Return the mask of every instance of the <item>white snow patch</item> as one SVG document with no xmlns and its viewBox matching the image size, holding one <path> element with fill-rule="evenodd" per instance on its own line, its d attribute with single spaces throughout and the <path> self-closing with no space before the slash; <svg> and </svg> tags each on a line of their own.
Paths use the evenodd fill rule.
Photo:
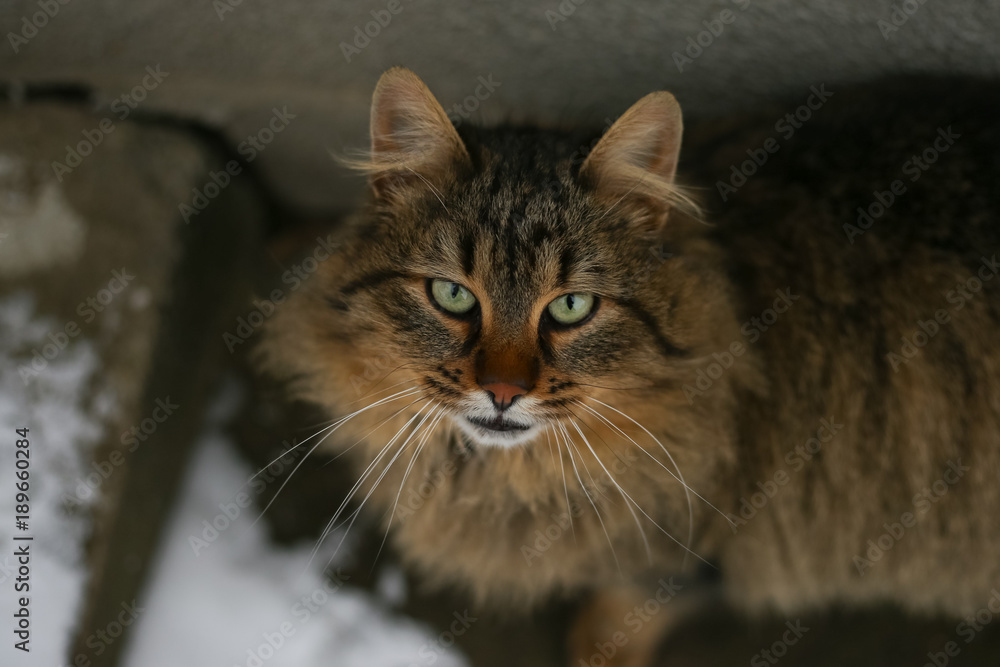
<svg viewBox="0 0 1000 667">
<path fill-rule="evenodd" d="M 63 500 L 64 493 L 71 493 L 86 473 L 92 447 L 102 434 L 101 419 L 116 408 L 108 393 L 96 392 L 93 383 L 99 364 L 98 355 L 86 339 L 75 340 L 27 385 L 21 379 L 17 367 L 31 360 L 26 351 L 47 341 L 46 334 L 59 328 L 55 320 L 34 318 L 33 299 L 25 292 L 0 300 L 0 490 L 0 615 L 5 639 L 0 646 L 0 663 L 52 667 L 64 664 L 87 577 L 84 560 L 84 542 L 90 529 L 89 514 L 85 508 L 67 509 Z M 25 654 L 12 647 L 13 615 L 16 608 L 13 577 L 17 577 L 15 556 L 14 536 L 32 535 L 30 573 L 31 653 Z M 29 531 L 15 530 L 15 444 L 17 428 L 27 428 L 30 445 L 30 512 Z"/>
<path fill-rule="evenodd" d="M 286 549 L 271 544 L 262 523 L 253 524 L 259 510 L 256 505 L 244 509 L 196 556 L 190 538 L 203 536 L 205 524 L 222 513 L 220 506 L 231 502 L 253 473 L 238 457 L 231 442 L 214 427 L 200 439 L 150 585 L 139 603 L 145 608 L 125 655 L 124 667 L 407 667 L 433 664 L 442 667 L 460 667 L 466 663 L 452 650 L 445 652 L 426 628 L 389 611 L 376 597 L 349 585 L 326 584 L 322 572 L 330 556 L 321 552 L 311 560 L 312 543 Z"/>
<path fill-rule="evenodd" d="M 46 181 L 35 185 L 29 184 L 26 165 L 16 156 L 0 155 L 0 240 L 0 275 L 7 277 L 18 277 L 43 269 L 50 269 L 78 258 L 83 252 L 87 229 L 86 223 L 68 202 L 60 185 L 52 181 Z"/>
</svg>

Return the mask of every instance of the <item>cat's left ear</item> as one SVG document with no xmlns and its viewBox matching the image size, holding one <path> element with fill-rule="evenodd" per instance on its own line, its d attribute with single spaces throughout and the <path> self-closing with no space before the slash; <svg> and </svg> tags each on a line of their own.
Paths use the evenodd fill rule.
<svg viewBox="0 0 1000 667">
<path fill-rule="evenodd" d="M 370 121 L 371 143 L 370 182 L 377 195 L 397 192 L 410 187 L 436 187 L 453 177 L 455 169 L 470 162 L 468 153 L 453 124 L 426 85 L 410 70 L 400 67 L 395 67 L 385 72 L 378 82 L 373 97 Z"/>
<path fill-rule="evenodd" d="M 642 231 L 655 231 L 664 223 L 671 208 L 685 199 L 674 184 L 683 128 L 681 108 L 672 94 L 661 91 L 646 95 L 623 114 L 602 137 L 581 166 L 580 176 L 593 188 L 599 199 L 608 206 L 625 207 L 625 211 L 635 219 Z"/>
</svg>

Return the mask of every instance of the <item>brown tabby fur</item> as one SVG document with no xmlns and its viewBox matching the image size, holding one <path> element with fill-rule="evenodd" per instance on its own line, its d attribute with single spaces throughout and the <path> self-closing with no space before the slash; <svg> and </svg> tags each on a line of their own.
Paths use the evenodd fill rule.
<svg viewBox="0 0 1000 667">
<path fill-rule="evenodd" d="M 339 250 L 269 324 L 260 350 L 261 367 L 338 418 L 410 386 L 421 391 L 358 415 L 340 426 L 321 447 L 348 456 L 361 475 L 401 428 L 405 433 L 374 466 L 356 497 L 391 523 L 395 547 L 427 581 L 460 586 L 486 602 L 520 608 L 562 594 L 693 568 L 700 557 L 719 563 L 730 598 L 750 608 L 777 606 L 784 611 L 835 602 L 894 600 L 911 609 L 961 614 L 982 607 L 1000 582 L 1000 279 L 985 282 L 957 311 L 945 295 L 1000 250 L 1000 219 L 994 189 L 999 174 L 996 94 L 977 83 L 971 94 L 958 82 L 937 93 L 887 87 L 835 95 L 706 225 L 675 180 L 681 115 L 673 98 L 661 92 L 643 99 L 592 150 L 594 135 L 506 126 L 455 131 L 422 83 L 407 70 L 392 69 L 381 80 L 373 103 L 373 154 L 359 165 L 371 175 L 372 195 L 365 209 L 342 230 Z M 394 459 L 407 432 L 406 422 L 424 404 L 449 408 L 478 391 L 476 360 L 480 354 L 510 368 L 536 368 L 529 395 L 539 398 L 537 412 L 564 424 L 571 443 L 550 431 L 514 448 L 473 443 L 444 417 L 413 459 L 419 436 Z M 953 125 L 960 138 L 852 245 L 843 225 L 887 188 L 910 156 L 933 144 L 938 127 Z M 707 188 L 771 135 L 733 126 L 728 136 L 696 141 L 694 169 Z M 952 460 L 969 467 L 880 560 L 859 573 L 856 561 L 904 512 L 916 513 L 914 497 L 941 477 Z M 480 299 L 481 317 L 475 324 L 447 317 L 429 303 L 424 281 L 431 276 L 465 284 Z M 567 292 L 595 292 L 602 302 L 590 322 L 570 330 L 549 330 L 539 323 L 547 303 Z M 888 360 L 938 309 L 952 317 L 897 373 Z M 785 458 L 819 430 L 823 418 L 843 426 L 817 454 L 796 471 Z M 789 288 L 793 305 L 753 343 L 740 331 Z M 737 342 L 745 349 L 702 395 L 693 394 L 698 376 Z M 749 499 L 782 469 L 789 477 L 756 514 L 743 522 L 741 499 Z M 578 508 L 543 553 L 530 552 L 559 516 Z M 608 426 L 579 404 L 598 410 L 621 431 Z M 682 473 L 691 493 L 669 471 Z"/>
</svg>

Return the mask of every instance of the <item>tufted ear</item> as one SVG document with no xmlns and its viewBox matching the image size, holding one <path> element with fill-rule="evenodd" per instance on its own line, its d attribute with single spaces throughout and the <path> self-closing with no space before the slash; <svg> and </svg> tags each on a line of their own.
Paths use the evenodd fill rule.
<svg viewBox="0 0 1000 667">
<path fill-rule="evenodd" d="M 674 184 L 674 180 L 680 151 L 683 126 L 680 106 L 670 93 L 661 91 L 646 95 L 625 112 L 607 131 L 588 156 L 581 168 L 581 176 L 593 189 L 601 201 L 607 205 L 618 207 L 624 205 L 645 232 L 661 227 L 669 211 L 677 203 L 691 203 Z"/>
<path fill-rule="evenodd" d="M 385 195 L 410 186 L 435 187 L 453 175 L 457 168 L 470 162 L 468 152 L 448 116 L 421 79 L 408 69 L 396 67 L 384 72 L 374 91 L 370 121 L 371 143 L 371 161 L 365 168 L 370 174 L 370 182 L 377 195 Z"/>
</svg>

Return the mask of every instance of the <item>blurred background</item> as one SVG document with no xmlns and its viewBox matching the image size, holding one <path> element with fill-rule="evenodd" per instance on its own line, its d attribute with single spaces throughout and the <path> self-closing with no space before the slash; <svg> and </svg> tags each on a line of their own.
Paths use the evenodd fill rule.
<svg viewBox="0 0 1000 667">
<path fill-rule="evenodd" d="M 0 439 L 29 428 L 33 485 L 30 528 L 33 542 L 30 655 L 16 650 L 5 631 L 0 664 L 152 667 L 257 666 L 559 665 L 564 661 L 562 639 L 574 601 L 560 602 L 528 619 L 498 616 L 454 594 L 426 593 L 384 552 L 372 567 L 381 536 L 361 518 L 334 558 L 340 532 L 313 553 L 316 537 L 351 481 L 339 467 L 309 458 L 283 488 L 300 459 L 294 448 L 323 417 L 289 404 L 246 372 L 246 355 L 269 312 L 258 299 L 292 292 L 310 273 L 308 260 L 362 193 L 364 181 L 339 169 L 330 154 L 366 146 L 370 93 L 383 70 L 404 64 L 423 78 L 456 123 L 513 121 L 603 126 L 652 89 L 674 92 L 692 123 L 708 135 L 751 108 L 808 96 L 811 86 L 837 86 L 908 73 L 996 77 L 1000 72 L 1000 2 L 771 0 L 462 2 L 389 0 L 354 2 L 224 0 L 6 0 L 0 4 L 0 357 Z M 955 630 L 955 621 L 907 618 L 890 609 L 803 617 L 812 630 L 781 662 L 788 665 L 924 665 Z M 781 636 L 788 618 L 749 622 L 715 609 L 679 634 L 663 651 L 673 665 L 773 664 L 759 654 Z M 0 611 L 9 627 L 15 610 L 13 450 L 0 446 Z M 998 665 L 998 632 L 988 628 L 947 664 Z"/>
</svg>

